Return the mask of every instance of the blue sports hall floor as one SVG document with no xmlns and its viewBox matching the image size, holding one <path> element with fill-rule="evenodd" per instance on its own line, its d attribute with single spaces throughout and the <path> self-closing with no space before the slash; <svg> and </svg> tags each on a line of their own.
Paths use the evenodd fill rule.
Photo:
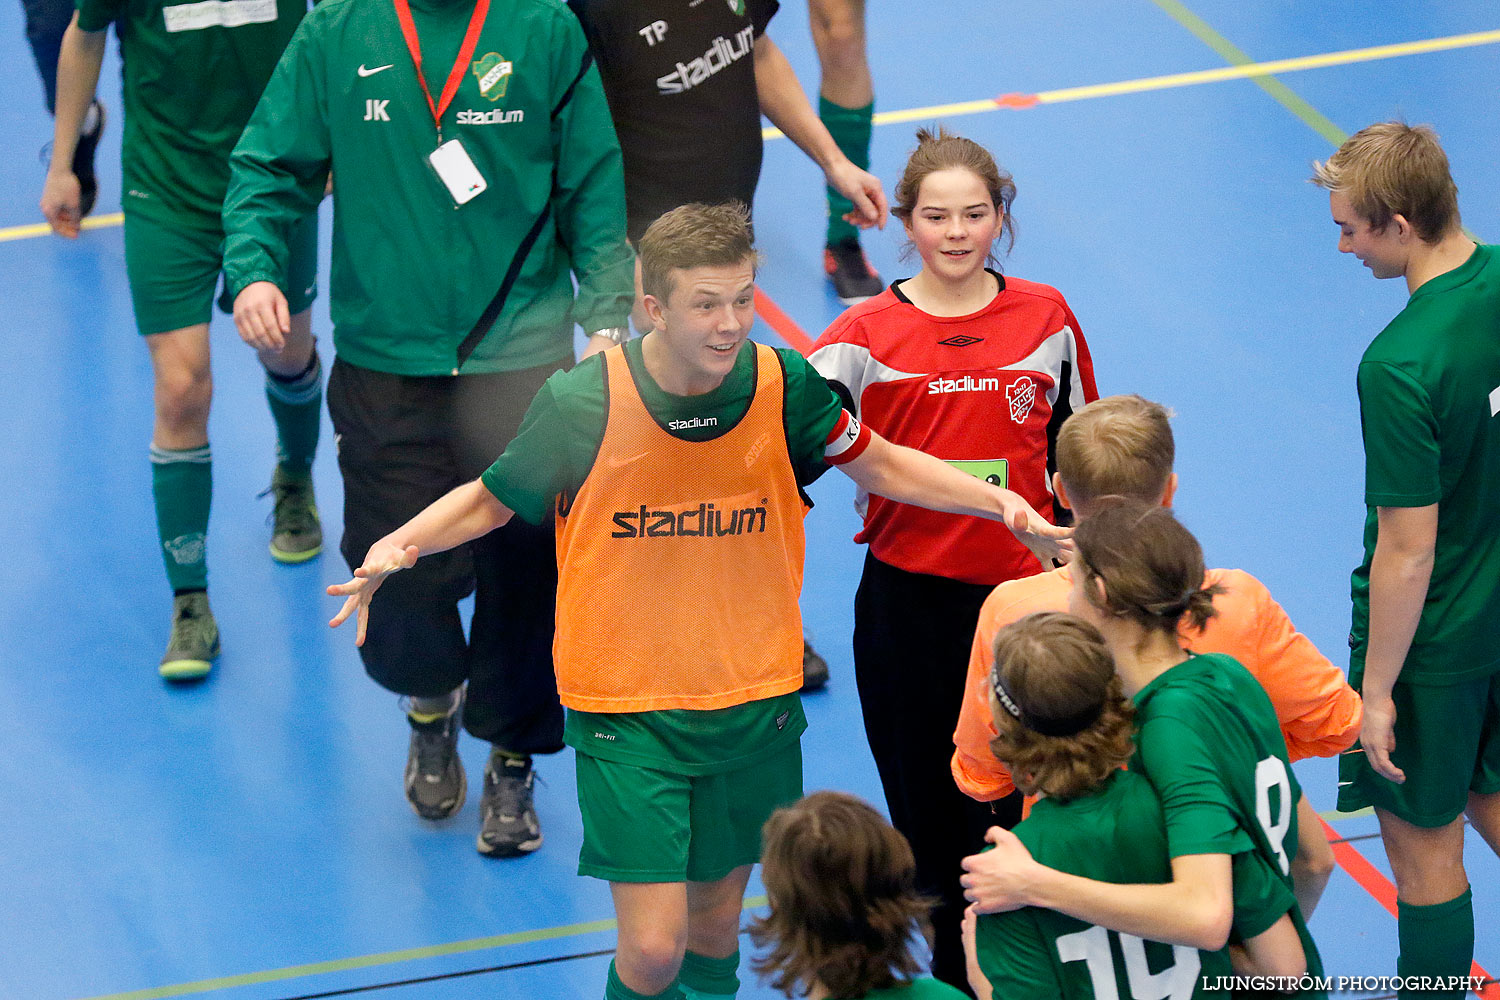
<svg viewBox="0 0 1500 1000">
<path fill-rule="evenodd" d="M 0 408 L 0 521 L 8 530 L 0 592 L 0 800 L 0 996 L 22 1000 L 117 1000 L 209 995 L 230 1000 L 354 995 L 405 1000 L 599 997 L 614 935 L 606 886 L 574 874 L 581 832 L 568 753 L 541 762 L 538 802 L 547 842 L 534 857 L 497 863 L 475 854 L 476 801 L 442 825 L 417 821 L 400 795 L 407 729 L 394 701 L 365 678 L 348 632 L 330 633 L 324 586 L 346 576 L 335 549 L 301 567 L 274 566 L 266 552 L 272 436 L 256 365 L 224 317 L 214 322 L 218 395 L 211 420 L 216 476 L 210 563 L 225 653 L 207 684 L 168 690 L 154 670 L 166 637 L 168 598 L 156 550 L 149 489 L 150 367 L 132 324 L 119 222 L 119 71 L 112 47 L 100 89 L 115 116 L 103 145 L 98 225 L 70 244 L 39 229 L 40 149 L 51 135 L 16 3 L 0 5 L 0 310 L 0 371 L 13 402 Z M 1500 239 L 1500 142 L 1492 102 L 1500 81 L 1500 8 L 1491 2 L 1145 0 L 1002 3 L 964 0 L 913 7 L 871 2 L 869 45 L 878 98 L 872 169 L 892 185 L 920 123 L 940 122 L 987 145 L 1016 177 L 1019 238 L 1005 270 L 1064 291 L 1093 350 L 1101 392 L 1137 391 L 1176 410 L 1181 515 L 1203 541 L 1210 563 L 1255 572 L 1334 662 L 1346 663 L 1347 577 L 1359 554 L 1362 465 L 1353 374 L 1361 349 L 1403 304 L 1404 290 L 1337 254 L 1325 193 L 1306 183 L 1310 164 L 1363 124 L 1393 116 L 1437 126 L 1452 161 L 1467 225 L 1483 240 Z M 848 480 L 831 473 L 815 486 L 804 607 L 810 633 L 833 667 L 827 691 L 807 697 L 806 784 L 881 796 L 860 723 L 850 653 L 851 601 L 860 562 Z M 818 172 L 784 138 L 768 142 L 756 216 L 765 292 L 790 320 L 757 329 L 771 343 L 816 335 L 841 309 L 821 277 L 822 189 Z M 1396 923 L 1381 900 L 1388 871 L 1371 816 L 1334 818 L 1333 827 L 1368 864 L 1361 881 L 1340 869 L 1311 925 L 1332 974 L 1392 974 Z M 1469 859 L 1479 921 L 1478 964 L 1500 971 L 1500 864 L 1471 834 Z M 811 89 L 818 77 L 803 3 L 787 2 L 770 29 Z M 342 493 L 327 433 L 315 470 L 326 527 L 338 538 Z M 912 274 L 896 224 L 865 242 L 886 279 Z M 1334 766 L 1319 760 L 1297 767 L 1315 808 L 1334 808 Z M 484 748 L 465 736 L 462 751 L 477 776 Z M 770 998 L 744 967 L 743 999 Z M 326 300 L 319 300 L 317 330 L 327 337 Z"/>
</svg>

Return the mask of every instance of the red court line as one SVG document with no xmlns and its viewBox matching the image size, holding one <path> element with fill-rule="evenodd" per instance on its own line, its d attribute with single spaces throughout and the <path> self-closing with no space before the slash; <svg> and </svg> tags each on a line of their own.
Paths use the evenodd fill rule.
<svg viewBox="0 0 1500 1000">
<path fill-rule="evenodd" d="M 1362 888 L 1394 917 L 1398 914 L 1396 890 L 1391 881 L 1387 878 L 1351 844 L 1340 841 L 1339 836 L 1328 823 L 1320 818 L 1325 834 L 1330 840 L 1336 863 Z M 1476 995 L 1485 1000 L 1500 1000 L 1500 983 L 1490 982 Z M 1494 978 L 1482 967 L 1474 961 L 1469 974 L 1488 980 Z"/>
<path fill-rule="evenodd" d="M 758 286 L 755 290 L 755 306 L 758 314 L 787 344 L 806 356 L 812 350 L 813 340 L 767 295 Z"/>
</svg>

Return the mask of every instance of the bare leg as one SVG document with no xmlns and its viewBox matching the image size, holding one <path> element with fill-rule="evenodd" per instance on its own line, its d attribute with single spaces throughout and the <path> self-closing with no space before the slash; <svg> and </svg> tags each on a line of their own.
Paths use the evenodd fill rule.
<svg viewBox="0 0 1500 1000">
<path fill-rule="evenodd" d="M 873 102 L 873 86 L 866 53 L 865 14 L 865 0 L 809 0 L 810 27 L 819 59 L 821 72 L 820 94 L 833 103 L 849 108 L 863 107 Z"/>
<path fill-rule="evenodd" d="M 618 925 L 618 942 L 615 960 L 616 973 L 625 986 L 638 993 L 649 996 L 664 992 L 676 979 L 688 941 L 688 883 L 636 883 L 610 882 Z"/>
</svg>

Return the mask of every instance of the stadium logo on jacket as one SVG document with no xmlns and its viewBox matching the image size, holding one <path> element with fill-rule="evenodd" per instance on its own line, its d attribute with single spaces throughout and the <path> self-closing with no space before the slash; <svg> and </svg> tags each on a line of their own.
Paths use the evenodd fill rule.
<svg viewBox="0 0 1500 1000">
<path fill-rule="evenodd" d="M 473 63 L 472 68 L 477 79 L 481 94 L 491 102 L 497 101 L 505 96 L 510 76 L 513 70 L 512 62 L 504 59 L 499 53 L 489 52 Z"/>
</svg>

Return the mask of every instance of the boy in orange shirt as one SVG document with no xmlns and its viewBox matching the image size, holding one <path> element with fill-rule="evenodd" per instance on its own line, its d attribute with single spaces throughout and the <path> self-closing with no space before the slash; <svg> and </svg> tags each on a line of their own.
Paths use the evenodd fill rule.
<svg viewBox="0 0 1500 1000">
<path fill-rule="evenodd" d="M 1310 756 L 1333 756 L 1350 747 L 1359 734 L 1362 715 L 1360 699 L 1340 671 L 1297 630 L 1260 581 L 1240 569 L 1208 569 L 1204 586 L 1216 585 L 1225 591 L 1214 598 L 1215 615 L 1200 633 L 1184 627 L 1182 641 L 1198 653 L 1220 652 L 1232 655 L 1256 677 L 1271 698 L 1292 762 Z M 1059 430 L 1053 483 L 1059 502 L 1072 508 L 1081 521 L 1098 499 L 1112 495 L 1170 506 L 1178 484 L 1173 467 L 1175 448 L 1166 408 L 1135 395 L 1119 395 L 1096 400 L 1070 417 Z M 982 802 L 1001 798 L 1015 789 L 1009 774 L 988 749 L 996 733 L 990 712 L 988 686 L 995 636 L 1001 628 L 1035 611 L 1067 611 L 1071 580 L 1067 566 L 999 585 L 983 605 L 974 642 L 950 768 L 961 791 Z M 1319 888 L 1331 871 L 1332 857 L 1324 851 L 1299 853 L 1298 861 L 1322 868 Z M 1308 810 L 1298 821 L 1316 830 L 1319 820 Z"/>
</svg>

